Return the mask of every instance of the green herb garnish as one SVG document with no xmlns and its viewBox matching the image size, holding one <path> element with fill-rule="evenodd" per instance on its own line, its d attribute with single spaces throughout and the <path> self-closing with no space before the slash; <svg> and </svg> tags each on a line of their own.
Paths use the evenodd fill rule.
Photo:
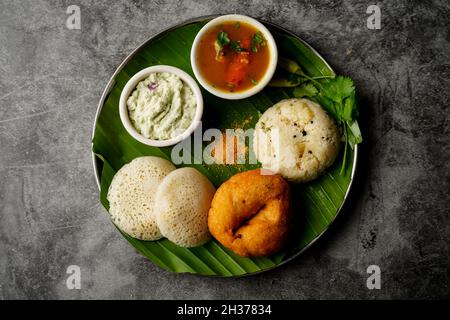
<svg viewBox="0 0 450 320">
<path fill-rule="evenodd" d="M 241 46 L 241 42 L 239 41 L 231 41 L 227 33 L 223 31 L 219 32 L 217 40 L 218 50 L 219 54 L 223 50 L 224 46 L 229 45 L 231 49 L 237 52 L 241 52 L 246 50 Z"/>
<path fill-rule="evenodd" d="M 343 173 L 347 159 L 347 147 L 348 145 L 353 149 L 355 145 L 362 142 L 362 138 L 360 130 L 356 120 L 358 116 L 358 110 L 356 100 L 356 93 L 352 78 L 341 76 L 336 76 L 335 78 L 322 83 L 316 83 L 316 93 L 312 95 L 308 95 L 308 97 L 314 97 L 317 102 L 326 109 L 329 114 L 335 119 L 343 134 L 345 141 L 344 158 L 341 170 L 341 174 Z M 299 88 L 297 92 L 294 89 L 294 95 L 299 94 L 304 94 L 305 92 Z M 312 83 L 306 84 L 311 90 Z M 313 94 L 313 91 L 308 92 Z"/>
<path fill-rule="evenodd" d="M 230 43 L 230 40 L 227 33 L 223 31 L 220 31 L 217 38 L 217 42 L 221 50 L 225 45 L 226 45 Z"/>
<path fill-rule="evenodd" d="M 245 49 L 241 47 L 241 45 L 240 41 L 231 41 L 230 44 L 230 48 L 236 51 L 236 52 L 240 52 L 245 51 Z"/>
<path fill-rule="evenodd" d="M 261 32 L 260 33 L 259 31 L 254 34 L 252 39 L 251 42 L 251 50 L 255 53 L 257 53 L 259 49 L 259 47 L 264 46 L 265 46 L 266 42 L 265 38 L 264 37 Z"/>
<path fill-rule="evenodd" d="M 312 84 L 310 83 L 305 84 L 300 86 L 298 86 L 294 89 L 293 93 L 295 97 L 314 97 L 318 92 L 317 88 Z"/>
<path fill-rule="evenodd" d="M 343 173 L 345 162 L 346 164 L 347 152 L 347 144 L 352 148 L 357 144 L 362 142 L 362 138 L 360 130 L 356 120 L 358 116 L 358 110 L 356 100 L 356 93 L 352 78 L 341 76 L 337 76 L 336 78 L 322 84 L 319 93 L 316 97 L 316 99 L 336 120 L 344 135 L 345 141 L 344 158 L 343 165 L 341 169 L 341 174 Z"/>
<path fill-rule="evenodd" d="M 257 81 L 252 78 L 250 78 L 250 80 L 253 85 L 257 85 L 259 83 Z"/>
<path fill-rule="evenodd" d="M 236 22 L 234 25 L 234 28 L 239 29 L 240 27 L 240 22 Z"/>
<path fill-rule="evenodd" d="M 344 171 L 347 159 L 347 147 L 349 146 L 353 149 L 355 145 L 362 142 L 362 136 L 358 124 L 356 120 L 358 116 L 358 109 L 356 101 L 356 91 L 352 79 L 344 76 L 323 76 L 311 77 L 305 74 L 299 65 L 294 61 L 284 58 L 279 58 L 279 67 L 288 72 L 288 75 L 284 78 L 286 82 L 294 84 L 300 83 L 293 91 L 294 97 L 307 97 L 319 103 L 336 121 L 341 130 L 345 140 L 344 158 L 341 170 L 341 175 Z M 278 80 L 276 84 L 282 83 Z"/>
</svg>

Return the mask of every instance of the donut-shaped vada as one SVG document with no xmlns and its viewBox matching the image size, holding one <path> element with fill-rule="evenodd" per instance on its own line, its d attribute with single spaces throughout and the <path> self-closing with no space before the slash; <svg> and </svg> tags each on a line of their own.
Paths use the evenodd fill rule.
<svg viewBox="0 0 450 320">
<path fill-rule="evenodd" d="M 236 174 L 220 186 L 214 196 L 208 216 L 208 226 L 211 233 L 221 244 L 230 249 L 240 256 L 264 256 L 272 254 L 279 250 L 287 239 L 291 213 L 290 198 L 290 188 L 288 184 L 280 175 L 270 174 L 265 170 L 257 169 Z"/>
</svg>

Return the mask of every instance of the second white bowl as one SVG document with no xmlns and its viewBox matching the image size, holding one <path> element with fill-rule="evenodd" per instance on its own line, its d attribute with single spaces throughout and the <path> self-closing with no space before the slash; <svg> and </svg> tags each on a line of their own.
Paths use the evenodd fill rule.
<svg viewBox="0 0 450 320">
<path fill-rule="evenodd" d="M 199 31 L 194 40 L 191 51 L 190 59 L 192 68 L 196 78 L 204 89 L 221 98 L 233 100 L 242 99 L 252 96 L 262 90 L 270 81 L 277 67 L 278 55 L 278 50 L 274 38 L 268 29 L 261 23 L 255 19 L 247 16 L 235 14 L 231 14 L 218 17 L 210 21 Z M 258 83 L 258 84 L 247 90 L 238 92 L 228 92 L 218 89 L 213 86 L 204 78 L 199 69 L 198 65 L 197 50 L 202 38 L 210 29 L 229 21 L 246 23 L 254 27 L 262 33 L 266 40 L 270 53 L 269 65 L 262 79 Z"/>
<path fill-rule="evenodd" d="M 182 70 L 171 66 L 163 65 L 156 65 L 144 69 L 134 75 L 126 84 L 123 90 L 122 90 L 119 102 L 119 111 L 121 120 L 127 132 L 134 138 L 140 142 L 149 146 L 162 147 L 174 145 L 190 136 L 200 123 L 203 112 L 203 99 L 200 88 L 194 79 L 188 74 Z M 145 137 L 139 133 L 130 121 L 127 104 L 127 100 L 139 82 L 148 77 L 151 73 L 165 72 L 177 75 L 184 82 L 192 89 L 197 103 L 194 118 L 189 127 L 181 134 L 173 138 L 166 140 L 154 140 Z"/>
</svg>

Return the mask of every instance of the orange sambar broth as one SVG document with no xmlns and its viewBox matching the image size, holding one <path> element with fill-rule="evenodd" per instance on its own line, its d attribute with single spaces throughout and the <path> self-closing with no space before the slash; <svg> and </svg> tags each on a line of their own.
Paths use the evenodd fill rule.
<svg viewBox="0 0 450 320">
<path fill-rule="evenodd" d="M 229 83 L 236 70 L 236 55 L 240 55 L 236 51 L 226 46 L 224 58 L 220 61 L 216 60 L 216 50 L 214 45 L 221 31 L 226 32 L 231 41 L 239 41 L 243 44 L 248 43 L 259 30 L 246 23 L 227 22 L 213 28 L 203 35 L 200 41 L 197 51 L 197 62 L 201 73 L 207 82 L 216 88 L 224 91 L 233 92 L 245 91 L 254 86 L 262 79 L 268 67 L 270 58 L 270 53 L 267 45 L 263 46 L 258 46 L 258 51 L 246 50 L 249 64 L 239 71 L 246 74 L 236 83 Z"/>
</svg>

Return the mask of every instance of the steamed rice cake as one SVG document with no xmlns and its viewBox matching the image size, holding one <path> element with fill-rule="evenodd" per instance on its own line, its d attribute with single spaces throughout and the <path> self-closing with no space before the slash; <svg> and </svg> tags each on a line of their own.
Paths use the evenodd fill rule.
<svg viewBox="0 0 450 320">
<path fill-rule="evenodd" d="M 168 174 L 161 183 L 158 188 L 155 199 L 155 206 L 156 220 L 163 236 L 167 238 L 174 243 L 183 247 L 192 247 L 199 246 L 207 242 L 210 238 L 207 221 L 211 202 L 215 192 L 215 188 L 209 180 L 194 168 L 185 167 L 175 170 Z"/>
<path fill-rule="evenodd" d="M 154 202 L 157 189 L 164 177 L 170 172 L 175 170 L 175 166 L 170 162 L 164 159 L 157 157 L 146 156 L 137 158 L 122 167 L 115 175 L 110 185 L 107 196 L 110 206 L 109 210 L 113 222 L 118 228 L 132 237 L 142 240 L 157 240 L 162 237 L 161 233 L 156 223 L 154 213 Z"/>
</svg>

